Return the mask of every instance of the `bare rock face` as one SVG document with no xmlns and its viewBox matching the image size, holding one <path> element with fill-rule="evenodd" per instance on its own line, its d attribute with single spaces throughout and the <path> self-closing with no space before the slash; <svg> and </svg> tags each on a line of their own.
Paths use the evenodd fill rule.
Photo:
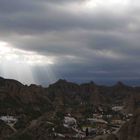
<svg viewBox="0 0 140 140">
<path fill-rule="evenodd" d="M 108 98 L 100 93 L 99 87 L 94 83 L 93 82 L 89 82 L 91 83 L 82 84 L 80 88 L 82 90 L 79 92 L 83 93 L 81 95 L 83 99 L 83 101 L 85 101 L 95 106 L 103 105 L 104 104 L 108 104 Z"/>
<path fill-rule="evenodd" d="M 121 128 L 118 134 L 119 140 L 140 140 L 140 110 L 139 110 L 135 113 L 134 117 Z"/>
<path fill-rule="evenodd" d="M 96 84 L 92 82 L 79 85 L 65 80 L 60 80 L 46 88 L 47 92 L 47 95 L 52 102 L 54 109 L 55 112 L 62 112 L 70 114 L 75 114 L 78 118 L 85 116 L 89 114 L 91 115 L 94 110 L 100 106 L 108 106 L 109 102 L 108 97 L 102 94 L 101 95 L 100 88 Z"/>
<path fill-rule="evenodd" d="M 7 114 L 14 114 L 23 113 L 29 110 L 29 112 L 32 110 L 39 111 L 40 113 L 43 105 L 44 103 L 44 110 L 52 106 L 50 101 L 46 95 L 46 90 L 40 86 L 34 85 L 29 85 L 31 86 L 24 85 L 19 82 L 15 80 L 7 79 L 0 78 L 0 113 Z"/>
<path fill-rule="evenodd" d="M 108 135 L 98 136 L 97 137 L 92 140 L 118 140 L 117 136 L 113 134 Z"/>
<path fill-rule="evenodd" d="M 112 134 L 108 136 L 106 140 L 118 140 L 117 136 L 113 134 Z"/>
<path fill-rule="evenodd" d="M 62 113 L 67 113 L 72 112 L 79 118 L 84 115 L 89 111 L 92 115 L 93 107 L 94 107 L 107 106 L 112 104 L 110 103 L 124 103 L 125 107 L 125 111 L 129 113 L 133 113 L 136 109 L 140 108 L 140 87 L 131 87 L 127 86 L 120 82 L 115 85 L 111 87 L 103 86 L 99 86 L 92 82 L 84 84 L 79 85 L 65 80 L 60 80 L 46 88 L 40 87 L 42 86 L 32 85 L 28 86 L 24 85 L 17 81 L 8 79 L 0 78 L 0 114 L 21 116 L 20 117 L 25 116 L 19 122 L 16 127 L 19 128 L 22 124 L 24 120 L 26 125 L 20 133 L 15 135 L 15 137 L 22 140 L 21 138 L 28 139 L 41 140 L 45 140 L 49 139 L 50 140 L 49 135 L 49 131 L 53 124 L 47 123 L 57 116 L 62 116 Z M 140 140 L 140 111 L 138 111 L 131 120 L 124 125 L 120 130 L 118 134 L 118 138 L 114 135 L 109 135 L 105 137 L 97 138 L 100 140 Z M 10 128 L 4 124 L 0 125 L 0 140 L 6 135 L 9 136 L 12 132 Z M 37 120 L 32 122 L 33 119 L 37 119 Z M 59 120 L 56 121 L 59 123 Z M 41 115 L 45 113 L 45 115 Z"/>
<path fill-rule="evenodd" d="M 124 107 L 125 112 L 132 113 L 133 113 L 136 108 L 136 101 L 134 95 L 131 95 L 127 97 L 125 101 L 125 109 Z"/>
<path fill-rule="evenodd" d="M 19 82 L 15 80 L 0 78 L 0 112 L 5 112 L 6 114 L 8 110 L 13 113 L 15 112 L 20 113 L 25 111 L 23 110 L 28 110 L 30 113 L 30 110 L 34 110 L 40 112 L 44 112 L 50 109 L 51 107 L 51 109 L 56 108 L 54 109 L 60 110 L 66 106 L 73 107 L 73 106 L 77 107 L 81 104 L 88 104 L 86 103 L 96 106 L 103 105 L 107 105 L 116 101 L 119 101 L 120 103 L 125 102 L 125 111 L 129 112 L 133 112 L 136 108 L 137 107 L 138 108 L 140 104 L 140 98 L 139 91 L 140 93 L 140 88 L 135 88 L 129 87 L 120 82 L 113 86 L 112 87 L 100 86 L 97 85 L 93 82 L 88 83 L 79 85 L 65 80 L 59 80 L 55 83 L 51 85 L 47 88 L 44 88 L 40 86 L 34 85 L 29 85 L 31 86 L 24 85 Z"/>
<path fill-rule="evenodd" d="M 2 121 L 0 121 L 0 140 L 4 140 L 11 136 L 13 134 L 13 130 Z"/>
<path fill-rule="evenodd" d="M 134 113 L 136 109 L 137 110 L 140 106 L 140 94 L 136 92 L 135 92 L 131 94 L 126 98 L 124 104 L 125 102 L 125 112 L 132 113 Z"/>
<path fill-rule="evenodd" d="M 40 117 L 36 119 L 31 121 L 29 125 L 22 131 L 21 131 L 18 133 L 17 133 L 11 137 L 12 139 L 13 140 L 17 139 L 20 140 L 20 139 L 23 140 L 27 139 L 32 140 L 54 140 L 55 136 L 54 138 L 54 133 L 52 133 L 54 128 L 56 129 L 56 128 L 58 124 L 53 123 L 54 119 L 56 116 L 57 115 L 53 112 L 49 112 L 51 113 L 46 113 L 44 114 Z M 57 123 L 60 123 L 60 119 L 59 122 Z M 50 116 L 52 117 L 49 117 Z"/>
</svg>

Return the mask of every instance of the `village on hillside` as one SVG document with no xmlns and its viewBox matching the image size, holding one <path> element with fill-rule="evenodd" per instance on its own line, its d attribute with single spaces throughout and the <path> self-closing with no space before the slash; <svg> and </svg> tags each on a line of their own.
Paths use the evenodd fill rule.
<svg viewBox="0 0 140 140">
<path fill-rule="evenodd" d="M 61 120 L 58 127 L 58 123 L 47 121 L 49 122 L 45 122 L 48 123 L 49 128 L 49 135 L 50 137 L 67 138 L 93 138 L 97 136 L 108 134 L 113 134 L 117 133 L 122 125 L 126 122 L 130 120 L 130 118 L 134 115 L 130 114 L 124 113 L 123 108 L 123 106 L 117 105 L 116 106 L 114 105 L 108 110 L 105 109 L 101 107 L 97 107 L 92 115 L 92 117 L 78 117 L 75 115 L 68 113 L 61 117 L 63 118 L 62 122 Z M 16 132 L 16 128 L 14 127 L 18 121 L 18 116 L 12 116 L 6 115 L 8 116 L 2 116 L 1 115 L 0 120 L 6 123 L 12 130 Z"/>
</svg>

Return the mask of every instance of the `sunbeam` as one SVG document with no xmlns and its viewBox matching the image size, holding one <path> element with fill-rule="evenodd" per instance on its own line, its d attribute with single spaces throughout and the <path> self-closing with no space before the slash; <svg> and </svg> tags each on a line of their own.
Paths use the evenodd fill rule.
<svg viewBox="0 0 140 140">
<path fill-rule="evenodd" d="M 52 58 L 37 54 L 37 53 L 29 51 L 26 51 L 14 48 L 12 45 L 6 42 L 0 41 L 0 75 L 6 78 L 10 78 L 19 80 L 20 81 L 25 84 L 37 83 L 36 79 L 34 77 L 33 70 L 32 70 L 34 66 L 41 66 L 46 67 L 46 74 L 49 81 L 54 81 L 55 78 L 54 74 L 51 69 L 50 65 L 53 65 L 54 63 L 54 58 Z"/>
</svg>

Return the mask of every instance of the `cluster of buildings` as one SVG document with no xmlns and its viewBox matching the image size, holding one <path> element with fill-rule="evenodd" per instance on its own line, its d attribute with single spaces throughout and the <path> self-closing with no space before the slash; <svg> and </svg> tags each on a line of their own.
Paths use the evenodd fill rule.
<svg viewBox="0 0 140 140">
<path fill-rule="evenodd" d="M 132 116 L 132 114 L 127 114 L 123 112 L 123 106 L 112 106 L 112 109 L 111 107 L 110 112 L 106 111 L 100 107 L 100 111 L 95 113 L 93 113 L 92 117 L 86 118 L 79 120 L 75 117 L 74 117 L 70 114 L 68 114 L 64 117 L 63 126 L 65 130 L 69 130 L 67 131 L 66 131 L 62 134 L 58 134 L 64 137 L 63 138 L 71 137 L 72 138 L 80 138 L 91 137 L 95 137 L 101 135 L 110 134 L 114 133 L 115 134 L 126 121 L 130 121 L 129 120 Z"/>
<path fill-rule="evenodd" d="M 87 127 L 89 131 L 89 135 L 94 136 L 106 134 L 117 133 L 117 132 L 124 123 L 130 120 L 130 118 L 134 115 L 130 114 L 127 114 L 123 112 L 123 106 L 114 106 L 109 110 L 111 111 L 107 111 L 107 112 L 102 109 L 102 111 L 98 112 L 93 114 L 93 117 L 89 118 L 86 119 L 83 124 L 84 124 L 82 128 L 84 132 Z"/>
<path fill-rule="evenodd" d="M 7 116 L 9 115 L 5 116 L 1 116 L 0 119 L 0 120 L 5 122 L 6 124 L 11 125 L 13 125 L 19 120 L 13 116 Z"/>
<path fill-rule="evenodd" d="M 55 128 L 52 129 L 51 136 L 54 135 L 54 136 L 64 138 L 64 139 L 69 138 L 82 138 L 91 137 L 93 138 L 100 135 L 110 134 L 114 133 L 115 134 L 126 121 L 130 121 L 128 120 L 134 115 L 130 114 L 127 114 L 123 112 L 123 106 L 112 106 L 109 111 L 104 109 L 101 107 L 92 114 L 92 116 L 85 118 L 77 118 L 75 115 L 75 117 L 70 114 L 66 114 L 64 117 L 61 130 L 63 130 L 62 131 L 58 133 L 55 129 Z M 17 123 L 18 119 L 17 119 L 13 116 L 1 116 L 0 119 L 9 125 L 12 126 Z"/>
</svg>

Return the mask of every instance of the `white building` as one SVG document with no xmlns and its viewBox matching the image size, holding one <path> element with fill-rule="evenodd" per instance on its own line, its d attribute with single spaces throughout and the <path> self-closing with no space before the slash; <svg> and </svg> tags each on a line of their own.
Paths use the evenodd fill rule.
<svg viewBox="0 0 140 140">
<path fill-rule="evenodd" d="M 5 122 L 6 123 L 11 124 L 15 124 L 18 120 L 13 116 L 1 116 L 0 119 L 1 120 Z"/>
<path fill-rule="evenodd" d="M 75 118 L 66 116 L 65 118 L 64 116 L 64 125 L 63 123 L 64 127 L 70 128 L 69 127 L 73 126 L 77 126 L 77 122 Z"/>
<path fill-rule="evenodd" d="M 123 110 L 123 106 L 115 106 L 111 108 L 113 109 L 111 110 L 116 111 L 122 111 Z"/>
</svg>

